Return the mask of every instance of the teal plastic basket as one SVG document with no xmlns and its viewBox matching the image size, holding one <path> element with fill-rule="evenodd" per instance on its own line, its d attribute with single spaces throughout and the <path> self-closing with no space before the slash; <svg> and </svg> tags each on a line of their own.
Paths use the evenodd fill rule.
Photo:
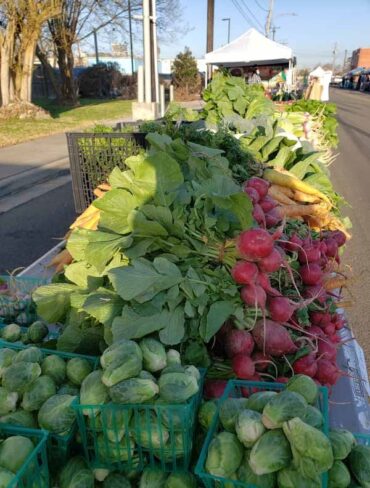
<svg viewBox="0 0 370 488">
<path fill-rule="evenodd" d="M 212 475 L 206 472 L 205 465 L 209 446 L 214 437 L 220 429 L 219 409 L 222 404 L 227 398 L 239 398 L 246 397 L 258 391 L 281 391 L 285 389 L 285 384 L 265 382 L 255 382 L 239 380 L 230 380 L 227 385 L 223 394 L 218 403 L 216 413 L 213 418 L 211 426 L 206 437 L 197 463 L 195 469 L 195 473 L 202 481 L 206 488 L 230 488 L 234 486 L 242 488 L 261 488 L 255 485 Z M 324 387 L 319 387 L 319 395 L 316 406 L 321 411 L 324 421 L 322 431 L 327 435 L 329 431 L 328 396 L 328 390 Z M 322 488 L 327 488 L 327 474 L 322 475 Z"/>
<path fill-rule="evenodd" d="M 68 458 L 74 443 L 75 436 L 77 431 L 77 421 L 66 435 L 61 435 L 53 433 L 49 433 L 48 440 L 48 456 L 50 461 L 64 462 Z M 82 358 L 88 360 L 91 364 L 94 371 L 99 366 L 99 358 L 94 356 L 89 356 L 40 348 L 44 356 L 52 355 L 56 355 L 66 360 L 74 358 Z M 17 343 L 10 343 L 0 339 L 0 348 L 8 348 L 19 351 L 22 350 L 27 349 L 27 347 L 33 347 L 33 344 L 25 345 Z M 0 424 L 7 427 L 9 424 Z M 30 429 L 21 427 L 26 431 Z M 77 401 L 73 403 L 78 403 Z"/>
<path fill-rule="evenodd" d="M 74 405 L 77 411 L 77 420 L 86 459 L 92 468 L 102 468 L 121 471 L 141 470 L 146 466 L 158 467 L 167 472 L 186 471 L 190 464 L 197 410 L 201 401 L 205 370 L 200 370 L 201 376 L 199 392 L 183 404 L 163 404 L 159 403 L 131 404 L 124 405 L 111 403 L 102 405 Z"/>
<path fill-rule="evenodd" d="M 370 447 L 370 434 L 367 434 L 355 433 L 353 434 L 357 442 L 360 444 Z"/>
<path fill-rule="evenodd" d="M 44 338 L 42 342 L 43 348 L 48 349 L 52 349 L 52 346 L 56 348 L 56 342 L 60 334 L 59 327 L 53 325 L 52 327 L 48 326 L 49 330 L 48 335 Z M 0 340 L 9 344 L 18 344 L 32 346 L 39 346 L 35 343 L 30 343 L 24 344 L 21 339 L 17 341 L 13 342 L 6 341 L 1 338 L 2 334 L 2 330 L 8 325 L 0 322 Z M 21 326 L 21 334 L 27 333 L 28 327 Z"/>
<path fill-rule="evenodd" d="M 20 325 L 26 326 L 37 320 L 36 307 L 31 297 L 32 292 L 38 287 L 47 283 L 46 279 L 31 277 L 0 275 L 0 321 L 6 323 L 16 323 Z"/>
<path fill-rule="evenodd" d="M 16 474 L 14 479 L 7 485 L 7 488 L 49 488 L 50 485 L 48 465 L 46 449 L 47 443 L 47 432 L 41 430 L 29 429 L 24 429 L 16 427 L 6 426 L 0 425 L 0 439 L 2 440 L 15 435 L 27 437 L 31 439 L 35 447 Z"/>
</svg>

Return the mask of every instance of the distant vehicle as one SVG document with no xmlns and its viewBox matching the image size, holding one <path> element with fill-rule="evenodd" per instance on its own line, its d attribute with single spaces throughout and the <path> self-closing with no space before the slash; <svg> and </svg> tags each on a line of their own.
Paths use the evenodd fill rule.
<svg viewBox="0 0 370 488">
<path fill-rule="evenodd" d="M 340 85 L 342 82 L 342 76 L 341 76 L 336 75 L 332 76 L 331 80 L 331 84 L 336 85 Z"/>
</svg>

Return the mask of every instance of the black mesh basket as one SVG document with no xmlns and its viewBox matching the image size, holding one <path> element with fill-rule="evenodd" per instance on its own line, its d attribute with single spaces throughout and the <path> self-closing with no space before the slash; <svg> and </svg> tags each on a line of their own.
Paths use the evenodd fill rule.
<svg viewBox="0 0 370 488">
<path fill-rule="evenodd" d="M 147 146 L 145 137 L 147 133 L 137 132 L 131 133 L 66 133 L 67 138 L 74 199 L 76 212 L 81 213 L 91 204 L 95 197 L 93 192 L 96 187 L 106 181 L 111 171 L 117 166 L 121 169 L 126 169 L 125 160 L 130 156 L 139 154 Z"/>
</svg>

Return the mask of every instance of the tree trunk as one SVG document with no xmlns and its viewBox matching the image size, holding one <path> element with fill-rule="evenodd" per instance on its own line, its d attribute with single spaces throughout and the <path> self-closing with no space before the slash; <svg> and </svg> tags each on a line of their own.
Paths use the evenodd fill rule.
<svg viewBox="0 0 370 488">
<path fill-rule="evenodd" d="M 37 39 L 30 39 L 29 43 L 28 43 L 23 52 L 22 61 L 22 70 L 20 74 L 21 78 L 20 83 L 20 88 L 19 97 L 20 101 L 27 102 L 31 103 L 32 93 L 32 83 L 33 69 L 35 49 L 37 41 Z"/>
<path fill-rule="evenodd" d="M 57 46 L 57 53 L 58 63 L 60 71 L 61 81 L 61 86 L 62 100 L 64 104 L 73 106 L 78 104 L 76 85 L 73 76 L 74 59 L 71 46 L 66 47 L 62 46 Z"/>
<path fill-rule="evenodd" d="M 37 44 L 36 49 L 36 54 L 43 66 L 48 79 L 50 82 L 52 86 L 58 101 L 61 102 L 62 98 L 62 94 L 59 81 L 58 80 L 52 66 L 49 63 L 45 54 Z"/>
<path fill-rule="evenodd" d="M 14 89 L 12 75 L 12 65 L 14 62 L 14 49 L 16 40 L 15 37 L 15 22 L 10 21 L 5 32 L 1 37 L 0 54 L 1 61 L 0 62 L 0 76 L 1 94 L 2 106 L 6 106 L 13 101 L 14 95 Z"/>
</svg>

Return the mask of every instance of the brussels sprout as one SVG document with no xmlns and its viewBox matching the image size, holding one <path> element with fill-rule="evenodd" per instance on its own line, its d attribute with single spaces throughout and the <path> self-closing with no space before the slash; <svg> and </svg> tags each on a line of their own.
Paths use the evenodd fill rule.
<svg viewBox="0 0 370 488">
<path fill-rule="evenodd" d="M 362 445 L 356 445 L 352 450 L 348 458 L 348 464 L 351 471 L 354 477 L 359 484 L 364 488 L 370 488 L 370 447 Z"/>
<path fill-rule="evenodd" d="M 351 432 L 347 430 L 341 429 L 334 429 L 329 432 L 329 438 L 332 446 L 333 454 L 335 460 L 342 460 L 346 459 L 356 442 L 355 438 Z"/>
<path fill-rule="evenodd" d="M 5 369 L 11 365 L 15 356 L 16 356 L 17 352 L 14 350 L 7 348 L 2 348 L 4 349 L 0 349 L 0 376 L 2 376 Z"/>
<path fill-rule="evenodd" d="M 75 385 L 80 386 L 85 378 L 92 372 L 92 367 L 90 363 L 87 359 L 83 358 L 73 358 L 68 361 L 66 367 L 66 374 L 69 381 Z"/>
<path fill-rule="evenodd" d="M 20 326 L 14 323 L 7 325 L 3 328 L 1 330 L 1 338 L 6 341 L 9 342 L 13 343 L 19 340 L 20 339 L 22 330 Z"/>
<path fill-rule="evenodd" d="M 35 343 L 41 343 L 47 336 L 49 332 L 47 325 L 40 321 L 37 321 L 32 324 L 29 327 L 27 331 L 27 337 L 30 342 Z"/>
<path fill-rule="evenodd" d="M 247 408 L 251 410 L 258 411 L 256 412 L 262 413 L 264 408 L 268 402 L 278 394 L 276 391 L 263 391 L 261 392 L 257 392 L 252 394 L 248 399 Z"/>
<path fill-rule="evenodd" d="M 318 429 L 321 429 L 324 423 L 324 419 L 323 416 L 319 410 L 311 405 L 307 405 L 306 414 L 302 420 L 309 425 Z"/>
<path fill-rule="evenodd" d="M 197 342 L 193 341 L 189 343 L 186 346 L 183 358 L 185 364 L 191 364 L 197 367 L 201 367 L 206 368 L 210 366 L 211 362 L 207 348 L 203 342 Z"/>
<path fill-rule="evenodd" d="M 179 432 L 171 436 L 167 445 L 162 448 L 153 449 L 153 453 L 155 457 L 162 461 L 162 462 L 167 463 L 173 462 L 174 458 L 180 458 L 185 456 L 185 452 L 184 443 L 183 433 Z"/>
<path fill-rule="evenodd" d="M 48 376 L 41 376 L 35 380 L 35 381 L 28 390 L 24 393 L 22 403 L 21 405 L 24 410 L 29 411 L 35 411 L 40 409 L 42 405 L 47 399 L 56 394 L 56 386 L 52 378 Z"/>
<path fill-rule="evenodd" d="M 132 409 L 121 409 L 107 408 L 102 411 L 101 415 L 101 419 L 102 427 L 109 440 L 112 442 L 119 442 L 123 437 L 129 430 L 129 425 L 132 415 Z"/>
<path fill-rule="evenodd" d="M 76 417 L 75 411 L 71 405 L 76 398 L 75 396 L 67 395 L 61 395 L 57 394 L 52 396 L 45 401 L 38 413 L 38 422 L 41 428 L 56 434 L 66 434 L 72 427 Z"/>
<path fill-rule="evenodd" d="M 251 410 L 246 409 L 239 412 L 235 424 L 235 429 L 237 436 L 239 440 L 244 446 L 248 448 L 252 447 L 257 440 L 264 434 L 265 428 L 262 422 L 262 415 L 258 412 Z"/>
<path fill-rule="evenodd" d="M 292 455 L 289 443 L 281 429 L 276 429 L 265 433 L 264 433 L 254 445 L 250 454 L 250 465 L 253 472 L 258 475 L 261 475 L 275 472 L 288 466 L 292 459 Z"/>
<path fill-rule="evenodd" d="M 280 428 L 284 422 L 296 417 L 305 418 L 307 403 L 304 397 L 298 393 L 287 391 L 283 391 L 270 400 L 263 409 L 262 420 L 266 428 L 271 429 Z"/>
<path fill-rule="evenodd" d="M 299 418 L 295 418 L 284 423 L 283 428 L 285 434 L 288 439 L 292 449 L 295 466 L 305 478 L 315 478 L 315 476 L 329 470 L 333 463 L 333 453 L 329 439 L 319 430 L 312 427 L 305 423 Z"/>
<path fill-rule="evenodd" d="M 160 448 L 166 445 L 169 438 L 169 432 L 159 421 L 155 414 L 146 415 L 149 413 L 145 411 L 139 414 L 138 419 L 136 415 L 133 424 L 134 428 L 133 432 L 133 436 L 137 444 L 145 448 Z"/>
<path fill-rule="evenodd" d="M 41 363 L 43 358 L 43 354 L 41 350 L 37 347 L 34 346 L 30 346 L 18 352 L 14 359 L 13 363 L 24 362 Z"/>
<path fill-rule="evenodd" d="M 212 440 L 209 446 L 205 466 L 206 471 L 212 475 L 228 478 L 237 471 L 241 463 L 243 455 L 243 447 L 235 435 L 228 432 L 221 432 Z"/>
<path fill-rule="evenodd" d="M 38 428 L 37 423 L 35 418 L 33 414 L 22 409 L 19 409 L 15 411 L 1 417 L 0 418 L 0 423 L 7 424 L 29 428 Z"/>
<path fill-rule="evenodd" d="M 225 430 L 235 433 L 235 423 L 238 415 L 247 405 L 248 400 L 245 398 L 227 398 L 221 403 L 219 411 L 219 416 L 221 423 Z"/>
<path fill-rule="evenodd" d="M 307 403 L 313 405 L 316 401 L 318 397 L 319 391 L 318 387 L 314 380 L 308 376 L 301 374 L 297 374 L 290 379 L 286 385 L 286 390 L 298 393 L 302 395 L 306 399 Z"/>
<path fill-rule="evenodd" d="M 172 373 L 185 373 L 185 368 L 180 364 L 173 364 L 168 366 L 161 371 L 161 376 L 164 376 L 165 374 Z"/>
<path fill-rule="evenodd" d="M 213 400 L 209 400 L 211 401 L 204 401 L 201 405 L 198 412 L 198 420 L 200 424 L 204 429 L 208 431 L 210 428 L 213 418 L 217 411 L 217 405 L 215 401 Z"/>
<path fill-rule="evenodd" d="M 27 437 L 15 435 L 7 438 L 0 445 L 0 466 L 14 473 L 16 473 L 22 466 L 34 449 L 34 445 L 31 440 Z"/>
<path fill-rule="evenodd" d="M 0 488 L 8 488 L 9 485 L 10 487 L 10 483 L 14 480 L 16 475 L 10 471 L 1 467 L 0 468 Z"/>
<path fill-rule="evenodd" d="M 177 350 L 173 349 L 169 349 L 166 354 L 167 358 L 167 364 L 168 366 L 177 365 L 175 364 L 181 365 L 181 358 L 180 354 Z"/>
<path fill-rule="evenodd" d="M 97 468 L 93 469 L 94 476 L 97 481 L 102 482 L 107 478 L 110 473 L 110 471 L 109 469 L 101 468 Z"/>
<path fill-rule="evenodd" d="M 136 342 L 124 339 L 115 343 L 106 349 L 100 359 L 101 364 L 104 370 L 102 378 L 103 383 L 107 386 L 110 387 L 124 380 L 137 376 L 142 369 L 143 354 L 140 348 Z"/>
<path fill-rule="evenodd" d="M 200 390 L 197 380 L 191 375 L 184 373 L 168 373 L 161 376 L 158 381 L 160 397 L 164 400 L 173 403 L 181 403 L 185 402 Z"/>
<path fill-rule="evenodd" d="M 184 367 L 184 372 L 194 377 L 197 381 L 199 383 L 201 379 L 201 375 L 199 369 L 192 365 L 189 365 Z"/>
<path fill-rule="evenodd" d="M 351 481 L 351 476 L 349 471 L 345 464 L 341 461 L 335 460 L 332 467 L 328 473 L 328 488 L 347 488 Z"/>
<path fill-rule="evenodd" d="M 80 394 L 80 390 L 78 386 L 71 383 L 63 383 L 59 388 L 57 392 L 59 394 L 67 394 L 75 396 L 77 396 Z"/>
<path fill-rule="evenodd" d="M 139 344 L 142 352 L 143 362 L 144 368 L 151 372 L 156 372 L 162 370 L 167 364 L 166 352 L 164 346 L 160 342 L 153 338 L 148 337 L 141 340 Z"/>
<path fill-rule="evenodd" d="M 4 415 L 14 411 L 16 410 L 16 406 L 18 399 L 18 393 L 9 391 L 5 388 L 4 387 L 0 387 L 0 415 Z"/>
<path fill-rule="evenodd" d="M 104 434 L 99 434 L 97 438 L 96 447 L 96 451 L 97 461 L 105 463 L 127 462 L 133 457 L 135 448 L 135 444 L 132 439 L 127 437 L 123 437 L 120 442 L 109 442 L 106 438 Z"/>
<path fill-rule="evenodd" d="M 159 469 L 155 468 L 145 468 L 141 476 L 139 484 L 139 488 L 163 488 L 168 474 Z"/>
<path fill-rule="evenodd" d="M 148 379 L 153 381 L 154 382 L 158 381 L 157 380 L 150 372 L 143 370 L 139 373 L 138 378 L 143 379 Z"/>
<path fill-rule="evenodd" d="M 122 474 L 118 473 L 112 473 L 104 480 L 102 488 L 131 488 L 131 484 L 129 480 Z"/>
<path fill-rule="evenodd" d="M 171 473 L 167 479 L 166 484 L 165 482 L 164 488 L 197 488 L 197 485 L 196 480 L 193 474 L 191 473 Z"/>
<path fill-rule="evenodd" d="M 3 372 L 3 376 L 2 385 L 9 391 L 20 393 L 24 393 L 29 386 L 41 375 L 41 369 L 39 363 L 25 362 L 18 362 L 11 365 Z"/>
<path fill-rule="evenodd" d="M 132 379 L 125 380 L 109 388 L 109 395 L 114 403 L 130 404 L 143 403 L 155 397 L 159 390 L 158 385 L 151 380 L 147 380 L 138 378 L 130 378 Z"/>
<path fill-rule="evenodd" d="M 256 475 L 252 470 L 249 463 L 250 452 L 248 449 L 244 454 L 241 464 L 237 472 L 237 476 L 238 480 L 248 485 L 258 486 L 260 488 L 275 488 L 275 481 L 276 477 L 275 473 L 270 473 L 262 475 Z M 297 486 L 294 488 L 298 488 L 298 484 Z"/>
<path fill-rule="evenodd" d="M 300 472 L 292 466 L 283 469 L 277 473 L 278 488 L 322 488 L 322 482 L 321 478 L 318 474 L 313 478 L 304 478 Z"/>
<path fill-rule="evenodd" d="M 59 484 L 58 484 L 60 488 L 79 488 L 81 485 L 81 488 L 90 488 L 90 484 L 86 484 L 76 485 L 75 482 L 77 473 L 84 472 L 87 468 L 87 464 L 81 456 L 76 456 L 69 459 L 62 469 L 59 474 Z"/>
<path fill-rule="evenodd" d="M 43 375 L 47 375 L 51 377 L 57 385 L 64 383 L 66 379 L 66 364 L 64 360 L 58 355 L 53 354 L 46 357 L 43 361 L 41 365 L 42 373 Z"/>
<path fill-rule="evenodd" d="M 102 382 L 102 376 L 103 372 L 100 370 L 96 370 L 89 374 L 83 381 L 81 386 L 80 395 L 80 403 L 83 405 L 97 405 L 107 403 L 109 399 L 108 389 Z M 84 415 L 95 416 L 99 413 L 99 409 L 84 409 L 83 412 Z"/>
</svg>

